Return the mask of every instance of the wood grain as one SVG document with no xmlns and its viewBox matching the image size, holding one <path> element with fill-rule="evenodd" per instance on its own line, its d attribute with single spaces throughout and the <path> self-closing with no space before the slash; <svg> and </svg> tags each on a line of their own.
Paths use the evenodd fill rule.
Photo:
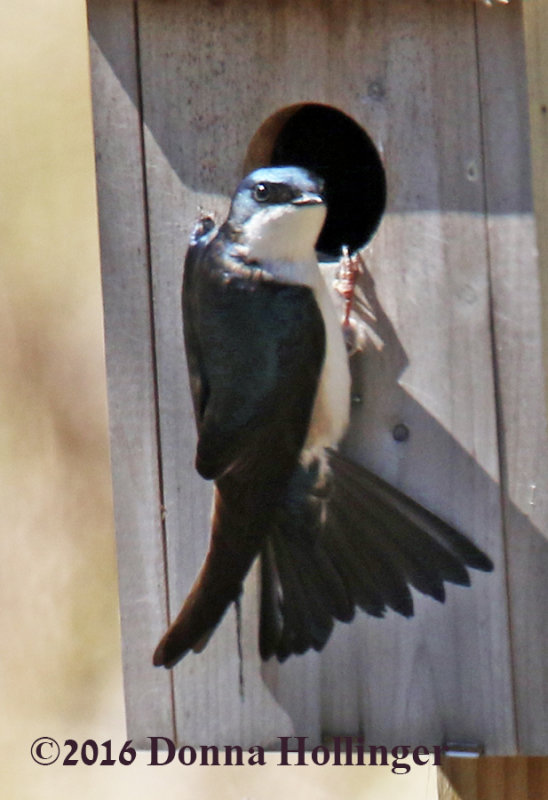
<svg viewBox="0 0 548 800">
<path fill-rule="evenodd" d="M 543 0 L 528 0 L 522 4 L 525 31 L 532 145 L 533 187 L 537 226 L 541 283 L 544 341 L 544 364 L 546 395 L 548 398 L 548 50 L 545 45 L 548 38 L 548 4 Z"/>
<path fill-rule="evenodd" d="M 474 759 L 456 758 L 446 758 L 442 767 L 438 769 L 438 788 L 439 800 L 546 800 L 548 796 L 548 758 L 519 757 L 491 757 Z"/>
<path fill-rule="evenodd" d="M 195 60 L 209 53 L 208 70 L 220 70 L 211 39 L 216 37 L 208 9 L 164 2 L 160 15 L 156 2 L 139 4 L 147 185 L 150 208 L 150 230 L 154 315 L 156 330 L 161 445 L 171 614 L 176 614 L 192 583 L 206 551 L 209 535 L 212 486 L 199 477 L 193 467 L 196 437 L 183 348 L 180 294 L 183 262 L 189 235 L 200 207 L 219 216 L 226 213 L 227 201 L 220 190 L 213 195 L 206 190 L 212 174 L 217 179 L 216 160 L 230 173 L 230 183 L 234 183 L 237 167 L 229 158 L 217 159 L 217 152 L 231 152 L 231 139 L 239 130 L 221 127 L 222 112 L 211 103 L 211 91 L 197 91 L 201 70 L 206 85 L 209 81 L 205 65 L 193 66 Z M 261 678 L 255 635 L 252 642 L 249 633 L 249 605 L 247 597 L 243 607 L 245 656 L 242 668 L 243 691 L 240 687 L 240 667 L 235 610 L 231 608 L 201 658 L 187 658 L 173 673 L 177 738 L 182 742 L 221 744 L 233 742 L 248 746 L 276 742 L 275 737 L 293 733 L 293 723 L 273 698 Z M 227 104 L 227 93 L 218 92 L 218 104 Z M 197 54 L 193 43 L 202 42 Z"/>
<path fill-rule="evenodd" d="M 474 17 L 469 3 L 450 4 L 356 3 L 330 3 L 320 9 L 313 3 L 277 7 L 264 3 L 212 6 L 167 2 L 139 4 L 152 260 L 170 585 L 173 610 L 182 602 L 206 545 L 209 490 L 192 473 L 194 431 L 180 346 L 179 279 L 186 237 L 199 205 L 213 205 L 236 184 L 247 145 L 260 124 L 277 109 L 304 100 L 331 103 L 353 115 L 383 148 L 392 195 L 383 231 L 370 259 L 381 302 L 395 323 L 381 358 L 364 359 L 359 368 L 370 392 L 354 422 L 348 449 L 472 535 L 502 563 L 495 410 L 488 311 L 486 245 L 481 181 L 475 185 L 467 179 L 467 159 L 482 159 L 475 64 Z M 365 618 L 339 634 L 322 657 L 313 654 L 280 667 L 268 665 L 270 686 L 296 730 L 306 730 L 315 742 L 323 729 L 358 729 L 387 742 L 402 729 L 421 740 L 438 741 L 446 732 L 479 738 L 489 747 L 514 748 L 503 570 L 491 578 L 478 577 L 473 592 L 450 592 L 451 602 L 443 609 L 418 601 L 418 619 L 410 623 L 391 618 L 379 625 Z M 190 659 L 175 675 L 177 710 L 185 718 L 179 737 L 242 735 L 234 620 L 231 614 L 198 664 Z M 409 423 L 412 439 L 403 450 L 391 437 L 392 426 L 401 418 Z M 253 676 L 256 644 L 251 642 L 243 657 L 247 676 Z M 408 364 L 403 387 L 399 360 L 403 350 Z M 368 89 L 373 81 L 384 88 L 384 101 Z M 220 694 L 228 710 L 214 714 Z M 243 87 L 236 103 L 228 87 Z M 445 87 L 443 75 L 451 75 L 451 92 Z M 486 634 L 492 646 L 486 651 L 481 644 Z M 328 698 L 320 719 L 321 697 Z M 360 704 L 344 699 L 364 697 Z M 180 535 L 190 525 L 191 537 Z"/>
<path fill-rule="evenodd" d="M 167 619 L 162 533 L 154 365 L 154 346 L 151 319 L 146 207 L 143 178 L 137 59 L 133 7 L 123 0 L 95 0 L 88 4 L 90 34 L 97 178 L 112 461 L 117 541 L 127 727 L 135 746 L 146 746 L 146 737 L 156 735 L 173 736 L 173 717 L 170 675 L 152 670 L 151 657 L 157 631 L 165 626 Z"/>
<path fill-rule="evenodd" d="M 486 10 L 466 0 L 448 2 L 376 0 L 194 2 L 179 0 L 90 1 L 93 53 L 99 179 L 109 376 L 130 729 L 137 738 L 169 725 L 180 743 L 272 745 L 280 735 L 307 735 L 311 746 L 330 734 L 362 734 L 373 744 L 476 742 L 488 753 L 516 753 L 518 746 L 548 752 L 544 704 L 547 679 L 542 657 L 546 592 L 542 587 L 544 490 L 531 503 L 530 486 L 540 486 L 543 468 L 538 386 L 539 316 L 534 301 L 536 278 L 524 112 L 523 51 L 519 5 Z M 449 587 L 445 607 L 417 595 L 415 618 L 375 620 L 362 615 L 349 626 L 339 625 L 324 653 L 262 665 L 257 655 L 257 575 L 248 576 L 242 609 L 240 664 L 235 612 L 231 609 L 203 654 L 188 657 L 173 673 L 173 682 L 149 666 L 149 656 L 166 622 L 164 584 L 171 616 L 179 610 L 207 548 L 212 488 L 193 471 L 195 434 L 183 352 L 180 305 L 182 264 L 192 223 L 203 210 L 223 217 L 257 129 L 275 112 L 301 102 L 327 103 L 341 109 L 365 128 L 384 157 L 390 198 L 381 230 L 365 254 L 368 267 L 360 288 L 372 314 L 376 342 L 352 363 L 356 390 L 363 402 L 354 407 L 346 450 L 472 537 L 495 559 L 493 575 L 474 575 L 472 589 Z M 409 440 L 397 443 L 391 432 L 402 421 L 410 430 Z M 131 485 L 128 464 L 140 477 Z M 135 598 L 144 614 L 135 620 Z"/>
<path fill-rule="evenodd" d="M 386 218 L 367 258 L 376 285 L 370 287 L 371 303 L 379 319 L 378 335 L 385 344 L 381 352 L 370 352 L 356 371 L 364 402 L 355 413 L 347 447 L 352 454 L 480 542 L 500 566 L 505 562 L 500 540 L 501 526 L 494 391 L 488 316 L 488 295 L 481 181 L 469 180 L 470 164 L 481 170 L 481 136 L 476 78 L 473 9 L 468 3 L 411 5 L 389 3 L 379 36 L 384 38 L 385 66 L 378 79 L 385 88 L 384 112 L 387 122 L 383 141 L 390 200 Z M 493 577 L 474 576 L 471 592 L 450 588 L 445 608 L 417 596 L 417 617 L 409 622 L 393 616 L 381 621 L 364 618 L 359 636 L 350 628 L 343 650 L 361 648 L 361 654 L 350 670 L 359 680 L 360 720 L 367 735 L 394 743 L 399 731 L 411 731 L 415 741 L 433 742 L 449 738 L 482 742 L 486 748 L 514 749 L 507 631 L 505 627 L 505 574 L 499 569 Z M 404 444 L 395 441 L 391 432 L 398 422 L 405 422 L 411 435 Z M 331 670 L 335 676 L 338 653 L 332 651 Z"/>
<path fill-rule="evenodd" d="M 546 645 L 548 638 L 548 491 L 548 439 L 543 387 L 542 334 L 535 223 L 532 204 L 527 95 L 520 88 L 520 81 L 526 73 L 519 3 L 507 8 L 477 9 L 479 62 L 485 171 L 486 207 L 494 344 L 493 356 L 496 368 L 504 519 L 518 740 L 520 751 L 531 755 L 548 753 L 548 663 Z M 492 36 L 492 24 L 497 25 L 497 41 Z"/>
</svg>

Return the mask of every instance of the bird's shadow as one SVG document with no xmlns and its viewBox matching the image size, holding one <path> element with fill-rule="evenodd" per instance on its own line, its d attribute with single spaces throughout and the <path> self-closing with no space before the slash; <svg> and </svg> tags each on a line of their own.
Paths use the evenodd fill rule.
<svg viewBox="0 0 548 800">
<path fill-rule="evenodd" d="M 354 400 L 350 427 L 343 446 L 347 454 L 392 481 L 475 540 L 494 558 L 495 574 L 488 579 L 499 583 L 501 593 L 509 590 L 511 629 L 515 650 L 528 647 L 527 636 L 542 637 L 539 623 L 527 633 L 519 618 L 519 609 L 548 608 L 548 582 L 539 576 L 548 574 L 548 541 L 529 516 L 530 509 L 519 508 L 512 502 L 504 452 L 499 460 L 501 484 L 428 408 L 408 388 L 404 377 L 411 361 L 379 299 L 372 276 L 366 269 L 360 281 L 356 309 L 360 322 L 368 330 L 366 346 L 351 361 Z M 171 80 L 167 91 L 158 93 L 139 86 L 141 75 L 125 47 L 120 46 L 120 33 L 116 23 L 120 12 L 137 21 L 132 5 L 90 3 L 90 29 L 95 43 L 136 111 L 139 123 L 151 137 L 186 191 L 227 196 L 240 176 L 238 162 L 223 156 L 225 130 L 237 131 L 238 143 L 232 141 L 226 152 L 244 151 L 249 139 L 264 121 L 264 109 L 250 91 L 243 92 L 238 103 L 223 104 L 223 91 L 199 93 L 190 81 Z M 183 4 L 165 3 L 164 7 L 168 24 L 173 14 L 178 25 L 165 24 L 164 12 L 147 25 L 162 24 L 162 53 L 151 54 L 146 46 L 153 33 L 134 29 L 135 41 L 140 40 L 143 75 L 147 58 L 156 57 L 163 68 L 170 53 L 169 69 L 180 73 L 185 56 L 182 48 L 179 25 L 185 24 Z M 395 212 L 404 213 L 429 210 L 470 212 L 464 193 L 445 193 L 441 209 L 437 191 L 431 195 L 408 191 Z M 276 700 L 284 707 L 298 732 L 303 727 L 295 716 L 302 705 L 297 696 L 308 679 L 305 666 L 300 677 L 286 693 L 278 677 L 285 668 L 269 663 L 263 667 L 264 682 L 273 689 L 277 683 Z M 530 211 L 530 193 L 501 195 L 505 205 L 492 209 L 499 214 Z M 482 518 L 483 506 L 496 506 L 502 514 L 497 529 L 475 528 L 474 520 L 489 520 L 488 508 Z M 208 75 L 223 87 L 221 54 L 208 53 L 207 63 Z M 523 668 L 514 669 L 515 694 L 526 692 Z M 306 659 L 290 658 L 286 666 L 308 663 Z M 104 8 L 113 15 L 109 25 L 104 23 Z M 213 111 L 209 104 L 214 95 L 220 104 Z M 170 396 L 165 407 L 180 407 Z M 489 613 L 500 615 L 506 613 L 495 607 Z M 499 431 L 498 442 L 504 441 L 503 431 Z M 519 663 L 527 665 L 527 657 Z"/>
<path fill-rule="evenodd" d="M 491 598 L 490 615 L 503 613 L 496 599 L 507 594 L 507 569 L 512 577 L 509 583 L 509 605 L 533 590 L 537 593 L 537 601 L 548 609 L 548 588 L 544 590 L 544 597 L 538 597 L 538 582 L 531 588 L 522 563 L 514 568 L 504 560 L 513 547 L 526 554 L 536 570 L 548 570 L 548 540 L 525 513 L 508 498 L 508 475 L 502 474 L 498 483 L 459 442 L 401 383 L 410 361 L 393 325 L 378 297 L 373 277 L 366 267 L 359 281 L 353 311 L 363 346 L 351 359 L 354 401 L 349 430 L 342 447 L 349 456 L 397 484 L 417 500 L 466 534 L 491 556 L 495 564 L 495 573 L 487 578 L 496 584 L 486 595 Z M 296 736 L 306 731 L 306 725 L 300 717 L 301 706 L 296 698 L 304 691 L 312 673 L 310 658 L 339 664 L 341 640 L 347 659 L 353 657 L 355 670 L 365 659 L 370 669 L 373 660 L 371 650 L 380 634 L 376 619 L 361 625 L 360 634 L 367 657 L 356 655 L 356 638 L 336 629 L 323 654 L 291 658 L 281 666 L 272 660 L 262 666 L 263 680 L 293 722 Z M 428 734 L 444 715 L 434 705 L 429 709 L 421 707 L 421 725 Z M 466 664 L 467 654 L 462 654 L 464 669 L 463 684 L 476 682 L 477 676 L 472 663 Z M 498 506 L 498 528 L 488 526 L 493 503 Z M 486 603 L 485 590 L 479 589 L 476 600 L 470 601 L 467 607 Z M 472 578 L 472 588 L 464 590 L 473 595 L 477 572 Z M 320 686 L 319 692 L 327 696 L 329 688 Z M 361 716 L 357 728 L 368 727 Z M 420 599 L 420 614 L 428 610 Z M 443 621 L 437 635 L 444 636 Z M 510 616 L 520 614 L 516 605 Z M 480 523 L 476 530 L 471 526 L 474 520 Z M 522 678 L 518 674 L 516 692 Z M 340 622 L 335 628 L 348 628 Z M 451 604 L 460 599 L 452 595 Z"/>
</svg>

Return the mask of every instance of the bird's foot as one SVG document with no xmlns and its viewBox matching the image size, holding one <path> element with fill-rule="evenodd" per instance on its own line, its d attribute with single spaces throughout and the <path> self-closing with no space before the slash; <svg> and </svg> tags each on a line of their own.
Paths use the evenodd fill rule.
<svg viewBox="0 0 548 800">
<path fill-rule="evenodd" d="M 343 300 L 343 314 L 342 327 L 347 349 L 350 356 L 359 349 L 358 338 L 355 324 L 351 319 L 352 308 L 357 280 L 365 272 L 365 264 L 359 251 L 350 255 L 348 247 L 344 246 L 337 276 L 333 286 Z"/>
</svg>

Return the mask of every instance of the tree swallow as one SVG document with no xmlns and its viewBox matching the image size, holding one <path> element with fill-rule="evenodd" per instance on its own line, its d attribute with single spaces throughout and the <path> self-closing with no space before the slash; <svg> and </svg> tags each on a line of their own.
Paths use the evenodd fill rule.
<svg viewBox="0 0 548 800">
<path fill-rule="evenodd" d="M 341 323 L 320 269 L 314 249 L 326 215 L 322 181 L 303 168 L 273 167 L 256 170 L 241 182 L 233 198 L 227 220 L 218 229 L 210 219 L 201 220 L 194 231 L 185 261 L 183 288 L 184 338 L 198 435 L 196 468 L 202 477 L 215 481 L 211 539 L 206 559 L 182 609 L 158 645 L 153 660 L 156 666 L 172 667 L 191 649 L 199 653 L 228 608 L 241 595 L 243 580 L 258 555 L 261 562 L 261 599 L 259 647 L 263 660 L 275 655 L 280 661 L 313 648 L 320 651 L 329 638 L 335 619 L 350 622 L 357 607 L 380 618 L 388 607 L 408 618 L 414 613 L 410 585 L 443 603 L 445 581 L 469 586 L 468 567 L 489 572 L 493 563 L 469 539 L 372 473 L 347 459 L 337 450 L 349 422 L 351 377 Z"/>
</svg>

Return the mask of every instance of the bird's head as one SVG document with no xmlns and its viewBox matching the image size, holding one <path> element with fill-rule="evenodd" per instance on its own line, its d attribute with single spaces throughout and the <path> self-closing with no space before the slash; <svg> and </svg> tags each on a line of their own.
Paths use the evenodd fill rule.
<svg viewBox="0 0 548 800">
<path fill-rule="evenodd" d="M 310 258 L 324 222 L 326 211 L 323 195 L 323 181 L 308 171 L 298 167 L 270 167 L 259 169 L 248 175 L 240 184 L 233 198 L 227 223 L 235 233 L 239 245 L 244 247 L 248 259 L 260 261 L 289 261 Z"/>
</svg>

